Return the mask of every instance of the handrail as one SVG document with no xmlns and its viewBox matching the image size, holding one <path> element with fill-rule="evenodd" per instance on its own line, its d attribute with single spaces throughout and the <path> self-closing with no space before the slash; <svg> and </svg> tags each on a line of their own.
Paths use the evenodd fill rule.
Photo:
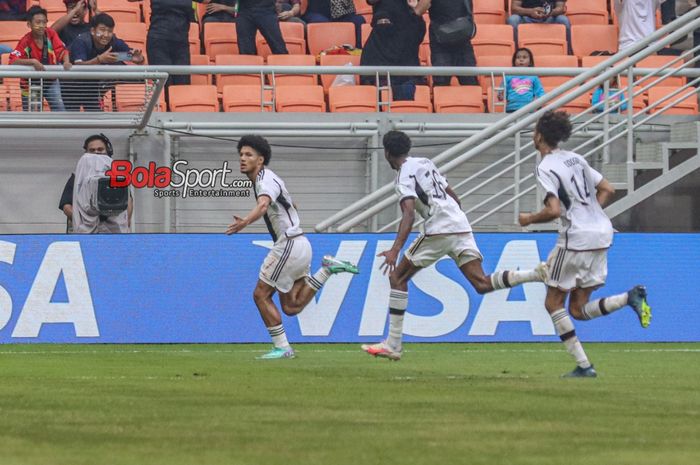
<svg viewBox="0 0 700 465">
<path fill-rule="evenodd" d="M 655 52 L 666 45 L 686 36 L 689 32 L 700 26 L 700 8 L 689 12 L 672 23 L 664 26 L 632 46 L 610 57 L 587 71 L 580 74 L 556 89 L 504 118 L 492 126 L 445 151 L 432 160 L 437 164 L 448 161 L 440 168 L 445 173 L 484 150 L 519 131 L 534 122 L 546 111 L 568 102 L 617 74 L 624 69 L 629 68 L 641 59 Z M 353 218 L 337 227 L 337 231 L 346 231 L 385 209 L 393 203 L 393 198 L 381 199 L 391 192 L 393 183 L 388 183 L 362 199 L 357 201 L 316 225 L 315 230 L 320 231 L 327 230 L 330 226 L 364 208 L 367 210 L 353 216 Z M 490 137 L 490 139 L 459 155 L 463 150 L 478 141 Z M 576 89 L 560 98 L 561 95 L 576 87 Z M 447 160 L 458 154 L 452 161 Z"/>
</svg>

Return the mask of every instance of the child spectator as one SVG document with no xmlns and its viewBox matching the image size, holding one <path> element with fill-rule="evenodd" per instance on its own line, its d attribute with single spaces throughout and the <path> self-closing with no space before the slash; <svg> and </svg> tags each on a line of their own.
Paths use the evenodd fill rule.
<svg viewBox="0 0 700 465">
<path fill-rule="evenodd" d="M 519 75 L 514 76 L 505 76 L 505 82 L 506 112 L 511 113 L 516 111 L 542 96 L 545 92 L 540 80 L 538 76 Z M 514 54 L 512 60 L 512 67 L 534 67 L 534 57 L 531 51 L 527 48 L 518 48 Z"/>
</svg>

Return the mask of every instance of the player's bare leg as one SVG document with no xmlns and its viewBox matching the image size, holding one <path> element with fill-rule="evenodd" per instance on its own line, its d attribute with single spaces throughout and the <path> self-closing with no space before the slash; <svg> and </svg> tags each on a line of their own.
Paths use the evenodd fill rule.
<svg viewBox="0 0 700 465">
<path fill-rule="evenodd" d="M 416 266 L 409 260 L 405 257 L 403 257 L 396 268 L 390 272 L 389 277 L 391 289 L 389 303 L 389 333 L 386 340 L 376 344 L 366 344 L 362 345 L 362 350 L 373 356 L 387 358 L 391 360 L 400 360 L 402 351 L 402 344 L 403 322 L 408 302 L 408 282 L 421 268 Z"/>
<path fill-rule="evenodd" d="M 597 375 L 593 366 L 589 361 L 577 336 L 576 335 L 573 323 L 565 307 L 565 302 L 568 292 L 559 289 L 554 287 L 548 287 L 545 302 L 545 306 L 551 318 L 557 333 L 564 344 L 569 354 L 575 359 L 577 366 L 573 371 L 563 376 L 566 377 L 596 377 Z"/>
<path fill-rule="evenodd" d="M 294 358 L 295 354 L 288 342 L 284 328 L 282 324 L 280 313 L 272 299 L 276 289 L 261 280 L 258 280 L 253 296 L 256 305 L 273 342 L 274 348 L 275 349 L 259 358 L 265 359 Z"/>
<path fill-rule="evenodd" d="M 645 328 L 649 326 L 651 318 L 651 309 L 646 300 L 647 296 L 646 287 L 638 285 L 627 292 L 590 301 L 590 296 L 595 288 L 578 289 L 572 293 L 569 306 L 570 313 L 575 318 L 581 320 L 588 320 L 608 315 L 628 305 L 634 310 L 639 320 L 641 326 Z"/>
</svg>

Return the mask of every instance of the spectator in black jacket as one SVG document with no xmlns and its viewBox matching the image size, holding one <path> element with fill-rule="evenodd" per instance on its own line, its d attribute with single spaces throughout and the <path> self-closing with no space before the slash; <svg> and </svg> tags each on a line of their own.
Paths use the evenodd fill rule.
<svg viewBox="0 0 700 465">
<path fill-rule="evenodd" d="M 278 15 L 276 11 L 275 0 L 239 0 L 239 12 L 236 22 L 236 27 L 239 51 L 240 54 L 254 55 L 257 54 L 256 43 L 256 33 L 258 29 L 267 42 L 273 54 L 287 54 L 288 52 L 279 25 Z"/>
<path fill-rule="evenodd" d="M 432 0 L 428 11 L 430 19 L 429 35 L 432 66 L 476 67 L 476 60 L 472 44 L 470 40 L 460 43 L 446 44 L 440 43 L 435 34 L 435 29 L 441 25 L 459 17 L 463 17 L 467 15 L 465 0 Z M 450 85 L 451 76 L 433 76 L 433 83 L 437 86 Z M 461 85 L 478 85 L 476 76 L 459 76 L 458 80 Z"/>
</svg>

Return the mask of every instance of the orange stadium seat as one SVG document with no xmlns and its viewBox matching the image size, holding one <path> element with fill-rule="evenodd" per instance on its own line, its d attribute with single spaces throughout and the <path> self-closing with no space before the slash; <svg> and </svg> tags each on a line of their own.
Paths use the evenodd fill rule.
<svg viewBox="0 0 700 465">
<path fill-rule="evenodd" d="M 506 20 L 506 12 L 504 6 L 504 2 L 501 0 L 475 0 L 473 3 L 473 14 L 475 23 L 480 24 L 504 24 Z"/>
<path fill-rule="evenodd" d="M 61 0 L 41 0 L 38 5 L 47 10 L 49 24 L 51 24 L 61 17 L 67 13 L 67 9 L 65 3 Z M 28 1 L 28 3 L 27 8 L 31 7 L 30 6 Z M 86 12 L 86 20 L 87 18 L 87 10 Z"/>
<path fill-rule="evenodd" d="M 188 37 L 190 52 L 190 54 L 200 54 L 201 52 L 200 27 L 198 23 L 191 23 L 190 26 Z"/>
<path fill-rule="evenodd" d="M 125 41 L 131 48 L 143 50 L 145 53 L 146 49 L 146 44 L 147 26 L 143 23 L 131 23 L 125 22 L 123 23 L 116 23 L 114 30 L 116 36 Z"/>
<path fill-rule="evenodd" d="M 565 26 L 560 24 L 531 24 L 525 23 L 518 26 L 518 35 L 519 47 L 525 47 L 530 49 L 536 57 L 540 55 L 566 55 L 568 51 Z"/>
<path fill-rule="evenodd" d="M 355 27 L 353 23 L 345 22 L 330 22 L 328 23 L 313 23 L 307 24 L 307 30 L 308 50 L 311 55 L 317 56 L 323 51 L 332 47 L 346 44 L 355 46 Z"/>
<path fill-rule="evenodd" d="M 569 19 L 572 25 L 593 24 L 607 25 L 609 22 L 607 0 L 568 0 L 566 4 L 566 15 Z"/>
<path fill-rule="evenodd" d="M 306 42 L 304 32 L 304 25 L 297 22 L 279 22 L 280 28 L 289 54 L 306 54 Z M 266 57 L 272 53 L 264 37 L 258 31 L 256 38 L 256 42 L 257 54 Z"/>
<path fill-rule="evenodd" d="M 367 23 L 361 25 L 361 42 L 363 47 L 364 47 L 371 33 L 372 29 L 372 28 L 371 24 Z"/>
<path fill-rule="evenodd" d="M 217 55 L 230 55 L 239 53 L 235 23 L 207 23 L 204 29 L 204 44 L 205 52 L 211 59 L 215 59 Z"/>
<path fill-rule="evenodd" d="M 382 91 L 382 101 L 391 101 L 390 107 L 384 107 L 384 110 L 396 113 L 432 113 L 432 104 L 430 96 L 430 89 L 428 86 L 418 85 L 415 92 L 415 100 L 393 100 L 393 97 L 388 98 L 387 91 Z"/>
<path fill-rule="evenodd" d="M 652 68 L 659 69 L 676 59 L 677 57 L 672 56 L 652 55 L 641 60 L 634 66 L 637 68 Z M 686 84 L 686 78 L 682 76 L 672 76 L 658 82 L 656 85 L 663 86 L 681 86 Z M 661 72 L 665 74 L 671 71 L 672 68 L 679 68 L 683 65 L 683 60 L 678 60 L 678 61 Z M 642 84 L 649 84 L 659 77 L 657 76 L 653 76 L 644 81 Z M 638 77 L 634 79 L 641 79 Z"/>
<path fill-rule="evenodd" d="M 191 75 L 191 84 L 196 85 L 212 85 L 212 74 L 199 74 L 197 75 Z M 210 65 L 209 56 L 197 54 L 190 57 L 191 65 L 198 66 L 205 66 Z"/>
<path fill-rule="evenodd" d="M 515 47 L 513 40 L 513 28 L 509 25 L 503 25 L 481 24 L 477 29 L 476 35 L 471 41 L 477 58 L 480 56 L 496 56 L 501 55 L 510 56 L 514 53 Z"/>
<path fill-rule="evenodd" d="M 350 63 L 354 66 L 360 66 L 360 55 L 322 55 L 320 62 L 320 66 L 345 66 Z M 330 75 L 320 74 L 321 83 L 326 93 L 332 85 L 337 76 L 328 74 Z M 355 75 L 355 84 L 359 84 L 359 76 Z"/>
<path fill-rule="evenodd" d="M 698 98 L 693 87 L 689 89 L 685 89 L 673 97 L 670 97 L 662 103 L 659 103 L 658 106 L 649 111 L 652 113 L 660 113 L 662 108 L 670 104 L 680 97 L 685 96 L 681 101 L 675 104 L 670 108 L 662 113 L 668 115 L 696 115 L 698 112 Z M 661 101 L 665 97 L 679 89 L 679 87 L 663 86 L 649 88 L 648 101 L 650 106 Z"/>
<path fill-rule="evenodd" d="M 372 20 L 373 11 L 372 6 L 369 5 L 366 0 L 354 0 L 354 4 L 355 8 L 357 14 L 364 17 L 366 24 L 370 24 Z"/>
<path fill-rule="evenodd" d="M 219 107 L 216 87 L 212 85 L 173 85 L 169 87 L 169 99 L 170 111 L 175 112 L 219 112 Z"/>
<path fill-rule="evenodd" d="M 482 67 L 512 67 L 512 56 L 479 56 L 477 59 L 477 66 Z M 490 75 L 489 76 L 483 75 L 478 76 L 478 80 L 482 89 L 482 95 L 487 96 L 487 89 L 493 86 L 497 87 L 502 85 L 503 77 L 501 73 Z"/>
<path fill-rule="evenodd" d="M 140 3 L 145 24 L 150 25 L 150 21 L 151 11 L 150 1 L 146 0 L 144 0 L 140 2 Z"/>
<path fill-rule="evenodd" d="M 9 103 L 10 95 L 8 87 L 4 84 L 0 84 L 0 111 L 9 111 Z"/>
<path fill-rule="evenodd" d="M 377 112 L 377 88 L 374 86 L 368 86 L 363 85 L 359 86 L 334 86 L 328 89 L 330 112 Z"/>
<path fill-rule="evenodd" d="M 145 84 L 119 84 L 115 86 L 116 104 L 116 108 L 118 112 L 137 112 L 142 110 L 147 102 L 145 100 Z M 161 93 L 158 104 L 154 111 L 164 112 L 166 111 L 166 107 L 163 93 Z"/>
<path fill-rule="evenodd" d="M 228 74 L 230 75 L 216 74 L 216 81 L 218 92 L 222 94 L 224 86 L 235 85 L 254 85 L 259 87 L 262 82 L 262 78 L 260 74 Z M 216 66 L 264 66 L 264 61 L 262 57 L 255 55 L 218 55 L 215 59 Z"/>
<path fill-rule="evenodd" d="M 589 91 L 577 97 L 571 101 L 558 108 L 567 112 L 573 114 L 581 113 L 591 107 L 592 91 Z M 548 93 L 554 89 L 551 87 L 545 87 L 545 92 Z"/>
<path fill-rule="evenodd" d="M 260 85 L 228 85 L 223 87 L 223 96 L 222 100 L 224 112 L 267 112 L 271 111 L 271 106 L 262 106 L 262 96 L 265 95 L 265 102 L 272 102 L 272 90 L 264 90 L 264 95 Z"/>
<path fill-rule="evenodd" d="M 434 98 L 435 113 L 482 113 L 485 111 L 482 96 L 482 91 L 480 86 L 439 86 L 433 88 Z"/>
<path fill-rule="evenodd" d="M 316 66 L 316 58 L 311 55 L 270 55 L 268 58 L 268 65 L 273 66 Z M 316 74 L 275 74 L 274 78 L 275 85 L 315 85 L 318 83 Z"/>
<path fill-rule="evenodd" d="M 612 25 L 571 25 L 572 48 L 573 52 L 579 59 L 590 54 L 595 51 L 607 51 L 615 54 L 618 50 L 618 30 L 616 26 Z"/>
<path fill-rule="evenodd" d="M 578 61 L 577 57 L 570 55 L 543 55 L 541 56 L 535 55 L 535 66 L 540 67 L 548 68 L 565 67 L 578 68 Z M 555 87 L 563 84 L 572 78 L 569 76 L 540 76 L 540 80 L 544 88 L 545 87 Z"/>
<path fill-rule="evenodd" d="M 419 47 L 419 60 L 421 66 L 430 66 L 431 62 L 431 58 L 430 45 L 429 43 L 421 43 Z"/>
<path fill-rule="evenodd" d="M 306 85 L 298 86 L 291 85 L 287 86 L 280 86 L 275 89 L 276 103 L 276 110 L 279 112 L 325 112 L 326 108 L 323 89 L 321 85 Z"/>
<path fill-rule="evenodd" d="M 99 0 L 99 10 L 112 16 L 116 23 L 129 22 L 141 22 L 141 9 L 138 3 L 130 2 L 126 0 Z"/>
<path fill-rule="evenodd" d="M 2 21 L 0 24 L 0 45 L 5 45 L 14 49 L 14 48 L 23 36 L 30 31 L 25 21 Z"/>
</svg>

